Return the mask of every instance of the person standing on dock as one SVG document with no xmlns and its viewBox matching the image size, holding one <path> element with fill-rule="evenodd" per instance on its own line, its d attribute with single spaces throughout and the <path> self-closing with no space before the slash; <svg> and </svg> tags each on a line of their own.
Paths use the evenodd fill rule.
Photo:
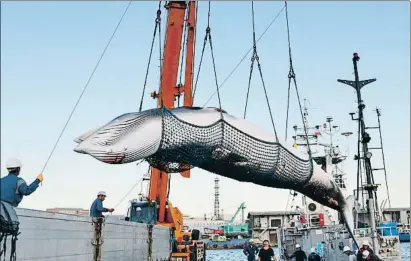
<svg viewBox="0 0 411 261">
<path fill-rule="evenodd" d="M 95 199 L 90 208 L 90 216 L 93 217 L 99 218 L 101 217 L 105 217 L 101 214 L 104 212 L 109 212 L 111 213 L 115 210 L 112 208 L 104 208 L 103 205 L 103 201 L 105 200 L 106 196 L 106 192 L 102 191 L 100 191 L 100 193 L 99 191 L 96 199 Z"/>
<path fill-rule="evenodd" d="M 0 200 L 9 204 L 14 207 L 18 207 L 23 198 L 23 196 L 27 196 L 33 193 L 37 189 L 39 185 L 43 180 L 43 175 L 39 174 L 33 182 L 29 185 L 26 184 L 25 180 L 19 177 L 22 165 L 19 159 L 14 158 L 10 158 L 6 163 L 6 167 L 9 173 L 6 177 L 1 178 L 0 183 Z"/>
<path fill-rule="evenodd" d="M 243 251 L 243 253 L 247 256 L 247 260 L 250 261 L 255 261 L 256 259 L 256 255 L 257 255 L 259 251 L 253 240 L 254 239 L 250 239 L 248 244 Z"/>
<path fill-rule="evenodd" d="M 263 247 L 260 249 L 258 257 L 258 261 L 270 261 L 272 260 L 277 261 L 277 258 L 275 257 L 273 249 L 270 247 L 269 242 L 268 240 L 264 240 L 263 243 Z"/>
<path fill-rule="evenodd" d="M 307 260 L 307 256 L 305 252 L 302 250 L 300 245 L 298 244 L 295 245 L 296 250 L 292 255 L 288 257 L 290 259 L 295 258 L 296 260 L 297 261 L 305 261 Z"/>
</svg>

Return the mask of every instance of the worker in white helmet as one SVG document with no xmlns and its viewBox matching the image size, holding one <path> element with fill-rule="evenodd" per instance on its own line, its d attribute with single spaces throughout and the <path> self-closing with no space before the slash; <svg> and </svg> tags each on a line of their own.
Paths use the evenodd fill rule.
<svg viewBox="0 0 411 261">
<path fill-rule="evenodd" d="M 308 256 L 308 261 L 321 261 L 321 259 L 320 254 L 319 256 L 317 252 L 316 254 L 316 250 L 313 246 L 310 250 L 310 254 Z"/>
<path fill-rule="evenodd" d="M 39 183 L 43 181 L 43 175 L 39 174 L 34 182 L 29 185 L 26 184 L 25 180 L 19 177 L 22 165 L 19 159 L 13 158 L 9 158 L 6 163 L 6 167 L 9 172 L 7 176 L 3 177 L 0 181 L 0 200 L 9 203 L 12 207 L 17 207 L 22 200 L 23 196 L 27 196 L 33 193 L 38 187 Z"/>
<path fill-rule="evenodd" d="M 98 191 L 97 197 L 92 204 L 90 208 L 90 216 L 93 217 L 105 217 L 101 214 L 104 212 L 112 212 L 115 210 L 112 208 L 104 208 L 103 206 L 103 202 L 107 196 L 106 193 L 107 192 L 101 191 L 99 193 Z"/>
<path fill-rule="evenodd" d="M 247 260 L 250 261 L 255 261 L 256 259 L 256 255 L 257 255 L 259 251 L 257 246 L 255 244 L 253 239 L 251 239 L 250 238 L 249 243 L 243 250 L 243 253 L 247 256 Z"/>
<path fill-rule="evenodd" d="M 370 254 L 374 254 L 374 253 L 368 240 L 364 240 L 362 243 L 362 245 L 358 251 L 357 254 L 357 261 L 362 261 L 363 259 L 363 251 L 367 250 Z"/>
<path fill-rule="evenodd" d="M 356 260 L 356 256 L 354 252 L 353 252 L 349 246 L 345 246 L 343 249 L 343 253 L 348 256 L 349 260 L 350 261 L 354 261 Z"/>
<path fill-rule="evenodd" d="M 295 258 L 296 261 L 305 261 L 307 260 L 307 256 L 305 252 L 305 251 L 302 250 L 300 244 L 296 244 L 295 247 L 296 251 L 290 256 L 287 257 L 290 259 Z"/>
</svg>

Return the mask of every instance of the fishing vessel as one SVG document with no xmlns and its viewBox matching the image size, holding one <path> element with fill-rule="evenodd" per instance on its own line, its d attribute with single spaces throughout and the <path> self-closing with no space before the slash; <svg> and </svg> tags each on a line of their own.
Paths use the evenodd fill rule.
<svg viewBox="0 0 411 261">
<path fill-rule="evenodd" d="M 342 222 L 338 212 L 311 200 L 302 194 L 300 198 L 297 192 L 290 191 L 289 202 L 291 197 L 291 206 L 287 205 L 286 213 L 300 212 L 300 216 L 290 215 L 289 217 L 277 232 L 280 240 L 279 247 L 282 251 L 282 259 L 287 260 L 285 254 L 289 254 L 293 252 L 297 243 L 303 246 L 304 250 L 308 253 L 311 247 L 315 247 L 320 255 L 327 259 L 328 255 L 324 255 L 324 246 L 316 243 L 326 234 L 330 232 L 329 228 L 335 228 L 343 231 L 343 238 L 349 240 L 349 234 L 340 223 Z M 303 127 L 293 126 L 294 134 L 292 137 L 294 141 L 294 148 L 302 151 L 308 153 L 307 147 L 310 146 L 312 156 L 316 164 L 320 165 L 322 169 L 331 175 L 346 197 L 348 196 L 347 189 L 346 173 L 343 170 L 342 162 L 348 157 L 348 152 L 344 153 L 340 150 L 338 134 L 348 137 L 354 133 L 350 132 L 340 132 L 340 126 L 334 123 L 333 117 L 328 116 L 323 124 L 313 125 L 309 125 L 309 101 L 304 98 Z M 301 198 L 301 204 L 296 201 Z M 304 242 L 303 238 L 307 239 Z"/>
<path fill-rule="evenodd" d="M 293 126 L 294 134 L 292 137 L 294 141 L 294 147 L 308 153 L 307 149 L 308 143 L 311 148 L 311 153 L 316 164 L 320 165 L 322 169 L 330 174 L 342 191 L 345 197 L 348 197 L 347 193 L 346 174 L 343 170 L 342 163 L 347 158 L 347 154 L 345 154 L 341 151 L 338 143 L 339 139 L 334 136 L 341 134 L 347 137 L 351 135 L 351 132 L 340 132 L 340 126 L 333 123 L 334 119 L 330 116 L 326 117 L 326 120 L 323 124 L 311 126 L 309 124 L 309 115 L 308 100 L 304 98 L 304 110 L 303 114 L 304 122 L 304 127 Z M 305 213 L 304 219 L 312 226 L 316 224 L 321 226 L 338 224 L 340 219 L 337 211 L 323 206 L 309 199 L 305 196 L 301 194 L 302 208 L 296 205 L 292 207 L 297 207 Z M 292 200 L 294 202 L 296 198 L 295 192 L 291 192 Z M 307 135 L 304 131 L 307 130 Z M 292 208 L 290 211 L 294 211 Z"/>
<path fill-rule="evenodd" d="M 363 113 L 365 105 L 361 97 L 361 88 L 366 85 L 377 80 L 375 79 L 359 81 L 357 64 L 359 57 L 357 53 L 354 53 L 353 58 L 355 81 L 341 80 L 337 81 L 349 85 L 355 89 L 357 93 L 357 101 L 359 106 L 358 117 L 354 118 L 354 113 L 350 113 L 352 120 L 358 121 L 358 151 L 354 158 L 357 162 L 358 169 L 357 178 L 358 183 L 354 193 L 355 198 L 350 196 L 354 203 L 354 215 L 356 227 L 354 231 L 354 238 L 348 232 L 343 224 L 337 224 L 318 226 L 313 226 L 311 223 L 299 222 L 293 227 L 284 227 L 277 232 L 281 235 L 281 243 L 279 246 L 281 250 L 281 260 L 287 260 L 287 256 L 294 252 L 296 243 L 300 244 L 306 253 L 310 253 L 310 249 L 314 247 L 319 255 L 326 260 L 337 261 L 347 258 L 343 253 L 344 246 L 348 246 L 352 249 L 358 249 L 359 245 L 365 240 L 372 242 L 372 247 L 375 253 L 384 260 L 401 260 L 401 253 L 399 236 L 391 233 L 388 235 L 380 232 L 385 229 L 377 226 L 381 222 L 377 201 L 377 189 L 378 185 L 375 184 L 371 164 L 371 159 L 372 155 L 369 151 L 368 144 L 370 141 L 370 135 L 366 132 L 366 128 Z M 334 163 L 333 156 L 335 155 L 333 146 L 331 145 L 325 155 L 325 160 L 315 160 L 319 164 L 324 164 L 324 168 L 327 170 L 333 169 L 330 174 L 336 179 L 336 183 L 346 187 L 342 181 L 341 175 L 334 171 L 337 167 L 330 167 Z M 307 142 L 307 146 L 311 143 Z M 338 221 L 342 221 L 340 217 Z M 329 126 L 330 130 L 333 128 Z"/>
</svg>

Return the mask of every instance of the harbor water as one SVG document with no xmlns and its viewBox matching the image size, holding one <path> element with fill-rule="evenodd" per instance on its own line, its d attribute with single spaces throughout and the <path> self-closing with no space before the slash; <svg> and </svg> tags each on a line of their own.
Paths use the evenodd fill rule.
<svg viewBox="0 0 411 261">
<path fill-rule="evenodd" d="M 245 256 L 244 255 L 241 250 L 208 250 L 207 253 L 207 261 L 237 261 L 246 260 Z M 402 260 L 405 261 L 410 261 L 410 243 L 401 243 L 401 247 L 403 255 L 402 256 Z M 279 251 L 277 247 L 274 250 L 276 256 L 279 257 Z"/>
</svg>

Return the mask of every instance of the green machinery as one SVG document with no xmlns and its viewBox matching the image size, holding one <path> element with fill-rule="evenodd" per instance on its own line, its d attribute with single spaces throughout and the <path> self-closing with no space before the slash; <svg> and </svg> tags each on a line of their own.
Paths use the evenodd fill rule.
<svg viewBox="0 0 411 261">
<path fill-rule="evenodd" d="M 248 224 L 244 223 L 245 215 L 244 217 L 245 202 L 243 202 L 237 209 L 236 213 L 234 214 L 228 223 L 228 224 L 222 226 L 224 233 L 225 236 L 229 236 L 232 237 L 237 236 L 248 237 L 249 233 L 248 228 Z M 241 224 L 233 224 L 234 221 L 240 212 L 241 209 Z"/>
</svg>

